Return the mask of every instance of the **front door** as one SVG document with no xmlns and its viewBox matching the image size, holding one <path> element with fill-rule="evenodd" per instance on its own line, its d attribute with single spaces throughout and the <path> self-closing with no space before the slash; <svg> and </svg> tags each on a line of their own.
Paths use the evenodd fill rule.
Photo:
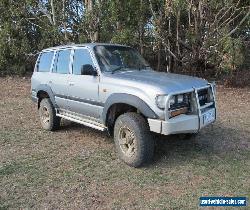
<svg viewBox="0 0 250 210">
<path fill-rule="evenodd" d="M 69 75 L 69 97 L 68 95 L 69 110 L 78 114 L 88 117 L 97 119 L 99 122 L 100 118 L 100 114 L 103 108 L 103 107 L 99 101 L 99 77 L 91 75 L 82 75 L 82 69 L 83 65 L 92 65 L 94 68 L 94 64 L 89 51 L 87 48 L 81 47 L 83 48 L 76 48 L 73 55 L 72 74 Z"/>
</svg>

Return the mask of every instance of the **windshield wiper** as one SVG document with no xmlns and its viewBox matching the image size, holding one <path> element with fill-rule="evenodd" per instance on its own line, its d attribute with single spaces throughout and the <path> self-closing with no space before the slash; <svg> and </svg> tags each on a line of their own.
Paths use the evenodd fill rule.
<svg viewBox="0 0 250 210">
<path fill-rule="evenodd" d="M 120 66 L 112 70 L 112 74 L 117 71 L 122 70 L 120 69 L 124 69 L 124 67 Z"/>
<path fill-rule="evenodd" d="M 143 69 L 150 68 L 148 67 L 152 68 L 148 65 L 142 65 L 138 66 L 139 71 Z"/>
<path fill-rule="evenodd" d="M 151 68 L 151 66 L 149 65 L 144 65 L 146 66 L 142 66 L 146 69 L 147 68 Z"/>
</svg>

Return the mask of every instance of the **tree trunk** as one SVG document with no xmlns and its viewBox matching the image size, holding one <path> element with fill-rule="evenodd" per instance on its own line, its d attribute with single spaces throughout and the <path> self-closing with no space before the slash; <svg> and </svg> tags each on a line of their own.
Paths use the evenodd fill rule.
<svg viewBox="0 0 250 210">
<path fill-rule="evenodd" d="M 180 15 L 180 10 L 178 10 L 177 15 L 176 30 L 176 43 L 177 51 L 177 55 L 180 56 L 180 52 L 179 37 L 179 29 Z"/>
<path fill-rule="evenodd" d="M 157 63 L 157 71 L 160 71 L 161 65 L 161 44 L 159 41 L 158 46 L 158 50 Z"/>
<path fill-rule="evenodd" d="M 86 11 L 91 11 L 93 8 L 93 0 L 84 0 L 85 8 L 88 10 Z"/>
<path fill-rule="evenodd" d="M 64 40 L 67 44 L 68 41 L 67 28 L 66 18 L 66 14 L 64 13 L 66 13 L 65 6 L 65 0 L 62 1 L 63 5 L 63 21 L 64 35 Z"/>
<path fill-rule="evenodd" d="M 55 27 L 56 23 L 56 17 L 55 13 L 54 0 L 51 0 L 50 4 L 51 2 L 51 11 L 53 24 Z"/>
<path fill-rule="evenodd" d="M 94 0 L 86 0 L 84 1 L 86 12 L 89 13 L 90 16 L 89 29 L 90 30 L 89 37 L 92 43 L 93 42 L 98 42 L 99 40 L 99 19 L 98 15 L 100 14 L 92 14 L 94 13 L 93 9 L 94 5 Z"/>
<path fill-rule="evenodd" d="M 144 53 L 143 41 L 144 33 L 144 26 L 143 17 L 144 19 L 143 14 L 140 18 L 139 25 L 139 36 L 140 52 L 142 56 Z M 143 2 L 145 1 L 141 0 L 140 1 L 140 12 L 143 13 Z"/>
</svg>

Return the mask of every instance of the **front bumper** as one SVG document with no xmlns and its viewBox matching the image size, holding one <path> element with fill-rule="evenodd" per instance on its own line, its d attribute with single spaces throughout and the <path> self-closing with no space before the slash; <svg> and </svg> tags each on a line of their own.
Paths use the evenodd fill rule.
<svg viewBox="0 0 250 210">
<path fill-rule="evenodd" d="M 166 120 L 154 119 L 148 119 L 149 127 L 150 127 L 150 131 L 165 135 L 184 133 L 198 133 L 200 129 L 212 123 L 216 120 L 216 107 L 215 92 L 214 88 L 215 87 L 210 84 L 209 85 L 212 89 L 213 96 L 214 100 L 212 103 L 205 105 L 202 107 L 199 105 L 199 101 L 197 91 L 200 89 L 193 89 L 194 94 L 195 93 L 197 108 L 197 114 L 187 115 L 186 114 L 182 114 L 172 118 L 168 118 L 168 114 L 166 114 Z M 212 111 L 214 114 L 214 120 L 209 122 L 204 122 L 204 117 L 207 113 Z"/>
<path fill-rule="evenodd" d="M 36 92 L 32 90 L 31 95 L 31 100 L 36 103 L 38 103 L 37 93 Z"/>
<path fill-rule="evenodd" d="M 154 119 L 148 119 L 149 127 L 150 127 L 150 131 L 165 135 L 175 134 L 184 133 L 198 133 L 200 129 L 214 122 L 215 121 L 209 122 L 211 123 L 204 124 L 203 115 L 200 116 L 196 115 L 187 115 L 183 114 L 176 117 L 172 118 L 167 121 L 165 121 Z M 202 113 L 205 114 L 211 110 L 207 110 L 209 111 Z"/>
</svg>

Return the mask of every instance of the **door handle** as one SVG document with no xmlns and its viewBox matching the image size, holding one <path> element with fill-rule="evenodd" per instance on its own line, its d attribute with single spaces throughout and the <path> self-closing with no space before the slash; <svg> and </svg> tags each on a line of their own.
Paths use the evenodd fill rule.
<svg viewBox="0 0 250 210">
<path fill-rule="evenodd" d="M 49 84 L 53 83 L 51 82 L 53 81 L 49 81 Z"/>
<path fill-rule="evenodd" d="M 69 82 L 69 86 L 74 86 L 74 83 L 73 82 Z"/>
</svg>

